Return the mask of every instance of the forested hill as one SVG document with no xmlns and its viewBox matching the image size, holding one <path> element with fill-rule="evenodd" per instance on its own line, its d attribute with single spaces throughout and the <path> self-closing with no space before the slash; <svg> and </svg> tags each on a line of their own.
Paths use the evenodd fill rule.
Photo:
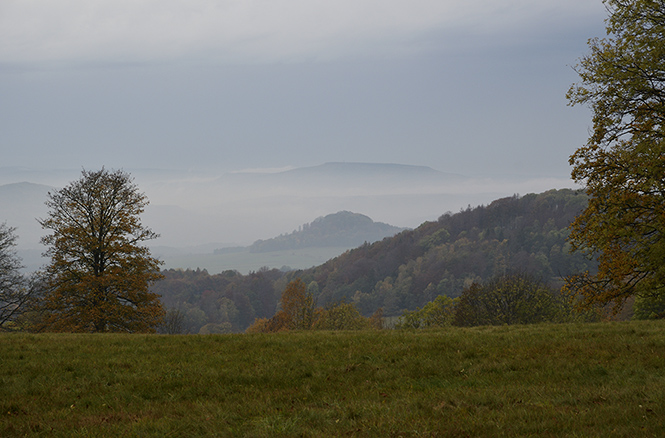
<svg viewBox="0 0 665 438">
<path fill-rule="evenodd" d="M 308 283 L 315 281 L 319 291 L 318 301 L 320 305 L 343 300 L 354 302 L 363 314 L 370 314 L 380 306 L 388 316 L 398 314 L 403 310 L 422 306 L 439 295 L 458 296 L 466 285 L 510 271 L 528 272 L 548 282 L 557 282 L 564 276 L 588 269 L 593 270 L 595 264 L 578 253 L 570 254 L 566 239 L 568 235 L 567 227 L 588 202 L 584 192 L 565 189 L 499 199 L 488 205 L 442 216 L 435 222 L 426 222 L 415 230 L 402 232 L 396 236 L 371 245 L 364 245 L 312 269 L 289 274 L 289 277 L 300 277 Z"/>
<path fill-rule="evenodd" d="M 365 242 L 371 243 L 396 234 L 405 229 L 374 221 L 365 215 L 344 211 L 315 219 L 313 222 L 303 225 L 300 229 L 288 234 L 265 240 L 259 240 L 250 246 L 250 252 L 267 252 L 312 247 L 352 247 L 361 245 Z"/>
<path fill-rule="evenodd" d="M 453 297 L 458 296 L 466 285 L 510 271 L 527 272 L 550 282 L 559 284 L 562 276 L 594 268 L 595 264 L 578 253 L 571 254 L 566 240 L 568 233 L 567 227 L 588 202 L 584 192 L 565 189 L 499 199 L 488 205 L 441 216 L 437 221 L 424 223 L 415 230 L 405 231 L 372 244 L 365 244 L 317 267 L 285 274 L 277 270 L 263 269 L 245 276 L 233 271 L 211 276 L 206 271 L 165 271 L 166 279 L 154 285 L 153 290 L 161 295 L 166 307 L 181 309 L 186 315 L 185 326 L 189 332 L 210 331 L 242 331 L 257 317 L 265 318 L 274 315 L 280 296 L 289 280 L 300 277 L 314 294 L 319 306 L 343 300 L 355 304 L 363 314 L 370 315 L 381 306 L 385 315 L 398 315 L 405 309 L 413 310 L 443 294 Z"/>
</svg>

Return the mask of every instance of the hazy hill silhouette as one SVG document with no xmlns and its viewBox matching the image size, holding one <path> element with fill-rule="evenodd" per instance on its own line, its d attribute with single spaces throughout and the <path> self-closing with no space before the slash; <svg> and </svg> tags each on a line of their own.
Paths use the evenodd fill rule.
<svg viewBox="0 0 665 438">
<path fill-rule="evenodd" d="M 265 240 L 259 240 L 250 245 L 250 252 L 264 252 L 313 247 L 355 247 L 367 242 L 371 243 L 396 234 L 405 229 L 379 222 L 375 222 L 367 216 L 347 211 L 342 211 L 337 213 L 317 218 L 313 222 L 305 224 L 298 230 L 288 234 Z"/>
</svg>

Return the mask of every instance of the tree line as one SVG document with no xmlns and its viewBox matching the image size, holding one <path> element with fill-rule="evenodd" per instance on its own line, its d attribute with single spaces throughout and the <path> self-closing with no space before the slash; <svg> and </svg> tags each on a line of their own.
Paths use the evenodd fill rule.
<svg viewBox="0 0 665 438">
<path fill-rule="evenodd" d="M 559 287 L 565 276 L 580 269 L 593 269 L 593 262 L 568 251 L 567 226 L 586 204 L 587 198 L 583 191 L 563 190 L 500 199 L 490 204 L 443 215 L 438 220 L 372 244 L 365 244 L 319 266 L 306 270 L 287 272 L 264 268 L 246 275 L 231 270 L 212 275 L 204 270 L 158 270 L 158 264 L 138 242 L 156 235 L 138 223 L 138 209 L 132 215 L 125 205 L 113 203 L 124 196 L 135 202 L 146 203 L 125 172 L 84 172 L 80 180 L 51 196 L 52 212 L 42 224 L 55 232 L 44 238 L 53 261 L 32 285 L 33 294 L 18 293 L 20 297 L 30 296 L 37 305 L 27 306 L 22 318 L 8 317 L 4 328 L 30 327 L 35 330 L 66 331 L 157 331 L 167 333 L 219 333 L 242 332 L 257 321 L 269 320 L 282 311 L 281 296 L 291 282 L 299 278 L 305 283 L 318 311 L 319 328 L 327 325 L 321 317 L 324 309 L 330 315 L 357 312 L 353 319 L 357 322 L 381 312 L 384 317 L 397 317 L 406 311 L 413 311 L 442 296 L 457 298 L 469 286 L 509 272 L 522 271 L 542 280 L 549 287 Z M 103 201 L 105 191 L 95 185 L 112 183 L 119 175 L 130 190 Z M 103 221 L 113 217 L 120 222 L 114 226 Z M 123 210 L 109 213 L 109 205 Z M 75 212 L 66 211 L 71 202 Z M 134 297 L 124 292 L 133 288 Z M 92 203 L 82 210 L 80 204 Z"/>
<path fill-rule="evenodd" d="M 442 296 L 454 299 L 472 284 L 481 284 L 504 274 L 522 272 L 531 276 L 552 290 L 560 290 L 565 276 L 581 269 L 594 269 L 594 261 L 586 259 L 582 254 L 571 254 L 567 242 L 567 226 L 586 205 L 587 197 L 581 190 L 553 190 L 538 195 L 514 196 L 498 200 L 489 205 L 470 208 L 455 214 L 445 214 L 438 221 L 425 223 L 420 227 L 376 243 L 363 245 L 314 268 L 289 272 L 265 269 L 245 275 L 232 271 L 211 275 L 203 270 L 171 270 L 163 272 L 165 278 L 153 285 L 152 290 L 159 294 L 167 307 L 178 311 L 184 332 L 195 333 L 199 331 L 243 331 L 256 320 L 269 320 L 281 310 L 280 298 L 290 282 L 301 279 L 314 300 L 315 308 L 330 309 L 340 305 L 353 306 L 362 318 L 369 318 L 380 309 L 384 317 L 395 319 L 406 311 L 415 311 Z"/>
<path fill-rule="evenodd" d="M 598 321 L 601 315 L 598 311 L 577 312 L 570 300 L 558 290 L 549 287 L 527 273 L 507 273 L 495 277 L 484 283 L 473 283 L 464 289 L 459 297 L 453 299 L 445 295 L 440 295 L 420 308 L 402 313 L 393 328 L 400 329 L 440 328 L 451 326 L 470 326 L 515 324 L 556 323 L 579 321 Z M 369 317 L 362 316 L 354 304 L 345 302 L 330 303 L 324 307 L 315 305 L 312 284 L 308 287 L 299 277 L 288 284 L 282 295 L 280 302 L 281 309 L 272 318 L 257 318 L 246 331 L 250 333 L 269 333 L 296 330 L 380 330 L 386 326 L 383 316 L 383 311 L 380 307 Z"/>
<path fill-rule="evenodd" d="M 455 214 L 449 213 L 432 222 L 426 222 L 415 230 L 405 231 L 394 237 L 371 245 L 364 245 L 313 269 L 286 274 L 291 277 L 299 276 L 308 283 L 315 281 L 320 289 L 318 300 L 322 304 L 344 300 L 356 303 L 363 314 L 368 315 L 381 306 L 387 316 L 397 316 L 405 309 L 413 310 L 443 294 L 455 299 L 472 282 L 482 282 L 505 273 L 523 271 L 538 277 L 552 287 L 560 286 L 565 277 L 582 270 L 593 271 L 596 263 L 580 254 L 571 254 L 567 240 L 569 223 L 585 208 L 587 197 L 583 191 L 565 189 L 499 199 L 486 206 L 470 208 Z"/>
<path fill-rule="evenodd" d="M 153 266 L 143 277 L 135 279 L 154 307 L 153 319 L 140 328 L 127 324 L 123 329 L 110 324 L 114 304 L 121 315 L 123 309 L 140 309 L 115 296 L 115 302 L 107 298 L 105 319 L 88 307 L 80 306 L 79 313 L 66 314 L 77 307 L 70 302 L 78 296 L 74 293 L 57 308 L 58 294 L 67 293 L 73 274 L 82 279 L 76 290 L 85 289 L 90 295 L 81 297 L 85 306 L 99 306 L 93 300 L 103 292 L 114 293 L 120 286 L 95 289 L 100 282 L 94 263 L 88 266 L 90 278 L 86 281 L 84 260 L 74 265 L 80 270 L 67 269 L 67 276 L 52 275 L 63 287 L 55 288 L 58 283 L 41 280 L 32 299 L 40 304 L 3 327 L 58 331 L 156 331 L 162 333 L 228 333 L 248 331 L 281 331 L 305 327 L 289 323 L 288 298 L 293 292 L 293 284 L 303 284 L 311 303 L 307 329 L 352 329 L 378 327 L 377 316 L 394 321 L 401 316 L 398 326 L 432 326 L 431 322 L 413 323 L 422 315 L 440 307 L 444 299 L 449 304 L 446 311 L 432 318 L 463 326 L 470 321 L 495 321 L 480 317 L 480 307 L 465 307 L 465 303 L 479 290 L 500 290 L 504 301 L 512 299 L 530 308 L 541 308 L 545 302 L 551 313 L 541 321 L 565 321 L 573 317 L 559 292 L 566 276 L 582 269 L 593 269 L 595 262 L 569 250 L 567 225 L 585 208 L 587 197 L 583 191 L 565 189 L 496 200 L 491 204 L 442 215 L 438 220 L 372 244 L 365 244 L 312 269 L 289 272 L 266 268 L 244 275 L 232 270 L 212 275 L 204 270 L 158 270 Z M 534 290 L 545 293 L 520 295 L 523 291 L 516 287 L 488 287 L 509 274 L 514 277 L 516 273 L 528 277 L 528 281 L 507 284 L 539 284 Z M 105 272 L 111 276 L 102 283 L 112 285 L 117 275 L 127 286 L 126 271 L 116 269 Z M 61 257 L 53 259 L 57 266 L 66 266 Z M 92 249 L 90 261 L 100 260 Z M 67 239 L 69 249 L 75 239 Z M 514 321 L 528 321 L 521 316 Z M 102 327 L 99 321 L 109 325 Z"/>
<path fill-rule="evenodd" d="M 326 310 L 349 302 L 365 319 L 379 309 L 389 316 L 405 315 L 445 304 L 458 298 L 455 315 L 465 309 L 474 309 L 464 320 L 490 321 L 481 312 L 502 308 L 515 290 L 529 291 L 518 282 L 498 287 L 509 272 L 524 272 L 539 279 L 548 288 L 563 291 L 578 310 L 589 311 L 610 304 L 616 313 L 633 298 L 639 317 L 665 316 L 665 238 L 665 37 L 665 4 L 660 0 L 604 0 L 608 13 L 606 37 L 589 40 L 590 52 L 575 66 L 581 81 L 570 88 L 567 96 L 571 105 L 589 105 L 593 113 L 593 129 L 586 144 L 578 148 L 570 158 L 573 178 L 585 189 L 556 191 L 499 200 L 485 207 L 470 208 L 372 244 L 365 244 L 315 268 L 284 274 L 267 271 L 241 276 L 234 272 L 220 274 L 159 272 L 159 263 L 143 243 L 158 236 L 139 221 L 148 201 L 124 171 L 83 171 L 80 179 L 48 196 L 49 215 L 39 223 L 49 232 L 43 239 L 50 261 L 45 269 L 28 279 L 18 273 L 21 264 L 15 253 L 15 229 L 0 225 L 0 329 L 99 332 L 112 331 L 145 332 L 188 322 L 192 331 L 216 332 L 242 330 L 258 321 L 288 316 L 282 295 L 297 279 L 311 289 L 311 301 Z M 538 288 L 525 296 L 540 297 L 537 308 L 547 309 L 558 300 L 541 294 Z M 501 291 L 494 304 L 477 299 L 487 290 Z"/>
</svg>

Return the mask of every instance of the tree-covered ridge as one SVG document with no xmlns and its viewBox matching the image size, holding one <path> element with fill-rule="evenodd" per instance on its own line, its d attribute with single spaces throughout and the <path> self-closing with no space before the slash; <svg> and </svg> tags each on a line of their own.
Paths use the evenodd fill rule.
<svg viewBox="0 0 665 438">
<path fill-rule="evenodd" d="M 446 213 L 437 220 L 371 244 L 365 244 L 319 266 L 306 270 L 283 273 L 278 270 L 263 269 L 245 276 L 233 271 L 210 275 L 205 271 L 165 271 L 165 279 L 154 285 L 153 290 L 161 295 L 165 307 L 182 311 L 184 331 L 243 331 L 257 318 L 271 318 L 279 309 L 279 300 L 288 283 L 300 277 L 312 292 L 316 306 L 325 307 L 344 301 L 355 305 L 363 316 L 371 316 L 379 307 L 388 316 L 419 308 L 443 294 L 455 298 L 474 282 L 483 283 L 498 275 L 513 272 L 527 273 L 551 286 L 560 287 L 561 277 L 588 269 L 593 270 L 595 264 L 578 253 L 571 254 L 566 240 L 568 233 L 567 227 L 586 204 L 587 198 L 584 192 L 566 189 L 500 199 L 486 206 L 470 208 L 455 214 Z"/>
<path fill-rule="evenodd" d="M 267 252 L 312 247 L 353 247 L 361 245 L 365 242 L 374 242 L 396 234 L 405 229 L 379 222 L 375 222 L 370 218 L 364 215 L 347 211 L 340 212 L 317 218 L 313 222 L 305 224 L 298 230 L 266 240 L 259 240 L 250 245 L 250 252 Z"/>
<path fill-rule="evenodd" d="M 511 271 L 529 272 L 549 283 L 557 282 L 567 275 L 594 268 L 595 263 L 586 259 L 580 254 L 570 254 L 567 242 L 568 226 L 586 204 L 587 196 L 581 191 L 566 189 L 500 199 L 487 206 L 470 208 L 455 214 L 446 213 L 435 222 L 426 222 L 416 229 L 373 244 L 366 244 L 320 266 L 305 271 L 290 273 L 290 277 L 300 276 L 308 283 L 315 280 L 321 292 L 318 297 L 319 304 L 347 300 L 355 303 L 366 316 L 382 306 L 386 315 L 398 315 L 405 309 L 420 307 L 440 295 L 459 296 L 464 287 Z"/>
</svg>

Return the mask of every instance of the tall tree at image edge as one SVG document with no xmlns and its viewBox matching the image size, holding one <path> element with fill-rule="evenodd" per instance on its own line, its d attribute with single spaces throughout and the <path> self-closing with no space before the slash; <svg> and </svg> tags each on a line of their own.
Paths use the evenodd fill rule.
<svg viewBox="0 0 665 438">
<path fill-rule="evenodd" d="M 584 251 L 591 257 L 597 257 L 599 264 L 597 275 L 585 273 L 568 278 L 567 285 L 582 307 L 611 304 L 617 312 L 629 297 L 659 297 L 665 290 L 665 242 L 663 238 L 665 227 L 665 3 L 661 0 L 605 0 L 609 15 L 606 29 L 607 38 L 589 40 L 590 53 L 581 59 L 576 69 L 582 81 L 572 86 L 567 96 L 571 105 L 583 104 L 591 107 L 593 114 L 593 131 L 585 146 L 579 148 L 570 158 L 573 179 L 586 187 L 589 197 L 589 205 L 571 226 L 570 241 L 574 250 Z"/>
<path fill-rule="evenodd" d="M 49 208 L 48 217 L 39 220 L 42 228 L 53 231 L 41 239 L 48 248 L 45 255 L 51 259 L 43 274 L 45 288 L 40 308 L 42 315 L 39 329 L 53 331 L 92 332 L 153 332 L 162 321 L 165 313 L 158 296 L 149 291 L 149 286 L 162 277 L 159 271 L 160 261 L 152 257 L 148 248 L 140 243 L 159 237 L 152 230 L 142 225 L 139 217 L 148 203 L 147 197 L 139 191 L 129 174 L 121 170 L 110 171 L 103 168 L 99 171 L 83 171 L 80 179 L 59 190 L 49 194 L 46 204 Z"/>
</svg>

